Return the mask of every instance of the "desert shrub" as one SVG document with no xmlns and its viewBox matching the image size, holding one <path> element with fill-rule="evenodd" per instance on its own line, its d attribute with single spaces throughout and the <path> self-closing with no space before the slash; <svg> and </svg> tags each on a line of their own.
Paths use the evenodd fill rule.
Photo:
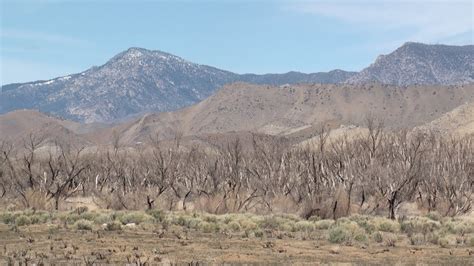
<svg viewBox="0 0 474 266">
<path fill-rule="evenodd" d="M 342 243 L 344 242 L 349 243 L 353 240 L 360 241 L 366 241 L 367 237 L 365 231 L 361 228 L 360 228 L 356 222 L 350 220 L 345 218 L 341 218 L 330 228 L 329 233 L 329 241 L 332 243 Z M 356 238 L 357 235 L 357 240 Z"/>
<path fill-rule="evenodd" d="M 396 232 L 398 230 L 398 226 L 397 222 L 391 221 L 385 221 L 379 224 L 377 229 L 380 231 L 385 232 Z"/>
<path fill-rule="evenodd" d="M 14 213 L 10 212 L 6 211 L 8 212 L 1 212 L 0 215 L 0 221 L 5 224 L 13 224 L 15 221 L 15 217 Z"/>
<path fill-rule="evenodd" d="M 319 230 L 326 230 L 328 229 L 335 223 L 334 220 L 320 220 L 316 222 L 314 222 L 314 224 L 315 228 Z"/>
<path fill-rule="evenodd" d="M 371 217 L 359 215 L 354 215 L 349 218 L 350 220 L 355 222 L 368 233 L 371 234 L 374 230 L 375 232 L 376 228 L 374 224 L 370 222 L 370 219 Z"/>
<path fill-rule="evenodd" d="M 285 219 L 283 219 L 280 217 L 275 216 L 271 215 L 273 216 L 265 216 L 263 220 L 259 222 L 259 227 L 263 229 L 270 229 L 275 230 L 280 228 L 281 226 L 285 221 Z"/>
<path fill-rule="evenodd" d="M 155 223 L 151 223 L 146 222 L 139 224 L 138 227 L 143 230 L 149 232 L 150 232 L 156 229 L 157 228 Z"/>
<path fill-rule="evenodd" d="M 259 224 L 264 220 L 266 216 L 258 215 L 248 215 L 243 218 L 248 219 L 249 219 L 254 222 L 258 225 Z"/>
<path fill-rule="evenodd" d="M 59 219 L 64 223 L 70 224 L 74 224 L 77 221 L 81 219 L 81 218 L 78 214 L 74 212 L 75 213 L 60 213 L 58 216 Z"/>
<path fill-rule="evenodd" d="M 309 232 L 314 231 L 316 227 L 315 226 L 313 222 L 307 221 L 299 221 L 294 224 L 294 227 L 296 231 Z"/>
<path fill-rule="evenodd" d="M 89 212 L 85 211 L 87 212 L 83 212 L 79 214 L 79 219 L 87 220 L 90 221 L 94 221 L 100 214 L 96 212 Z"/>
<path fill-rule="evenodd" d="M 398 240 L 396 236 L 396 235 L 389 233 L 384 236 L 384 242 L 387 247 L 395 247 L 396 245 L 397 240 Z"/>
<path fill-rule="evenodd" d="M 27 216 L 25 215 L 21 215 L 15 218 L 15 225 L 17 226 L 21 226 L 30 225 L 31 223 L 31 219 Z"/>
<path fill-rule="evenodd" d="M 220 223 L 210 223 L 213 227 L 213 231 L 216 232 L 220 232 L 223 228 L 222 229 L 222 224 Z"/>
<path fill-rule="evenodd" d="M 374 232 L 372 235 L 372 239 L 377 243 L 382 243 L 383 241 L 383 237 L 381 233 L 377 231 L 378 232 Z"/>
<path fill-rule="evenodd" d="M 78 213 L 76 214 L 80 215 L 88 211 L 88 207 L 86 206 L 79 206 L 81 207 L 77 207 L 73 212 Z"/>
<path fill-rule="evenodd" d="M 107 223 L 105 227 L 105 230 L 110 231 L 118 231 L 122 230 L 122 223 L 117 221 L 113 221 L 108 223 Z"/>
<path fill-rule="evenodd" d="M 464 237 L 460 236 L 456 236 L 455 241 L 457 245 L 465 245 L 467 241 L 468 240 Z"/>
<path fill-rule="evenodd" d="M 91 221 L 83 219 L 82 219 L 80 220 L 79 220 L 74 223 L 74 227 L 78 230 L 92 230 L 93 224 Z"/>
<path fill-rule="evenodd" d="M 176 216 L 172 217 L 171 222 L 174 224 L 189 228 L 194 229 L 198 229 L 199 224 L 204 221 L 201 218 L 196 215 L 178 215 L 180 216 Z"/>
<path fill-rule="evenodd" d="M 21 211 L 21 212 L 23 215 L 30 216 L 34 214 L 35 212 L 35 210 L 31 208 L 27 208 Z"/>
<path fill-rule="evenodd" d="M 241 227 L 239 223 L 235 221 L 230 222 L 228 225 L 227 225 L 229 229 L 235 232 L 237 232 L 241 230 Z"/>
<path fill-rule="evenodd" d="M 149 215 L 143 212 L 137 211 L 135 212 L 130 212 L 125 214 L 119 218 L 119 221 L 123 223 L 121 224 L 127 224 L 132 223 L 139 224 L 146 221 L 150 221 L 153 219 Z"/>
<path fill-rule="evenodd" d="M 282 213 L 280 214 L 275 214 L 274 217 L 277 218 L 281 218 L 279 219 L 290 221 L 297 222 L 301 220 L 298 216 L 291 214 Z"/>
<path fill-rule="evenodd" d="M 437 245 L 439 241 L 440 237 L 439 234 L 432 232 L 427 234 L 426 235 L 426 240 L 431 243 Z"/>
<path fill-rule="evenodd" d="M 443 237 L 444 238 L 439 238 L 438 243 L 442 248 L 447 248 L 449 245 L 449 241 L 448 239 Z"/>
<path fill-rule="evenodd" d="M 259 229 L 255 229 L 257 230 L 253 230 L 255 231 L 253 232 L 255 237 L 262 238 L 264 237 L 264 233 L 263 230 Z"/>
<path fill-rule="evenodd" d="M 60 228 L 60 226 L 58 225 L 49 225 L 48 228 L 48 234 L 51 235 L 58 233 L 58 232 Z"/>
<path fill-rule="evenodd" d="M 410 221 L 405 221 L 400 224 L 400 228 L 401 232 L 402 232 L 408 235 L 409 237 L 413 235 L 416 231 L 414 223 Z"/>
<path fill-rule="evenodd" d="M 249 238 L 251 234 L 251 231 L 249 230 L 245 230 L 243 234 L 240 236 L 243 238 Z"/>
<path fill-rule="evenodd" d="M 294 221 L 287 221 L 279 225 L 279 230 L 287 232 L 295 232 L 299 230 L 297 229 Z"/>
<path fill-rule="evenodd" d="M 417 229 L 417 231 L 421 231 L 421 233 L 426 234 L 430 232 L 433 232 L 437 230 L 441 227 L 440 223 L 436 221 L 427 219 L 418 219 L 418 224 L 415 224 L 415 229 Z"/>
<path fill-rule="evenodd" d="M 161 222 L 160 226 L 161 224 L 161 226 L 164 230 L 168 230 L 168 229 L 172 223 L 172 222 L 171 218 L 167 217 Z"/>
<path fill-rule="evenodd" d="M 222 222 L 226 224 L 228 224 L 233 221 L 250 220 L 254 221 L 254 222 L 263 220 L 265 216 L 254 215 L 249 213 L 227 213 L 229 214 L 217 215 L 209 215 L 209 217 L 205 218 L 210 222 Z"/>
<path fill-rule="evenodd" d="M 239 220 L 239 223 L 242 228 L 246 230 L 253 230 L 257 228 L 259 226 L 255 222 L 249 219 L 243 219 Z"/>
<path fill-rule="evenodd" d="M 467 221 L 454 220 L 454 221 L 449 222 L 445 223 L 445 225 L 447 229 L 450 233 L 462 235 L 473 233 L 474 233 L 474 224 Z"/>
<path fill-rule="evenodd" d="M 368 220 L 369 218 L 369 217 L 365 215 L 355 214 L 356 215 L 352 215 L 347 218 L 351 221 L 353 221 L 357 223 L 362 220 Z"/>
<path fill-rule="evenodd" d="M 50 219 L 50 215 L 48 213 L 44 212 L 37 212 L 37 213 L 30 216 L 31 222 L 33 224 L 41 224 L 45 223 Z"/>
<path fill-rule="evenodd" d="M 342 227 L 333 227 L 329 232 L 329 236 L 328 240 L 332 243 L 342 243 L 350 240 L 351 238 L 351 236 L 349 232 Z"/>
<path fill-rule="evenodd" d="M 151 209 L 153 210 L 148 210 L 146 213 L 155 219 L 156 222 L 160 222 L 161 224 L 166 217 L 166 215 L 164 211 L 157 209 Z"/>
<path fill-rule="evenodd" d="M 429 212 L 426 216 L 427 218 L 432 220 L 435 221 L 441 221 L 442 217 L 441 216 L 438 212 Z"/>
<path fill-rule="evenodd" d="M 227 224 L 233 221 L 233 219 L 234 221 L 236 217 L 232 214 L 225 214 L 227 215 L 223 215 L 223 221 L 226 225 Z"/>
<path fill-rule="evenodd" d="M 353 221 L 351 220 L 347 217 L 343 217 L 338 219 L 335 221 L 339 224 L 345 224 L 350 223 Z"/>
<path fill-rule="evenodd" d="M 203 218 L 204 221 L 211 223 L 218 223 L 219 221 L 218 217 L 215 215 L 205 215 Z M 231 221 L 229 220 L 227 223 L 228 223 Z"/>
<path fill-rule="evenodd" d="M 394 233 L 398 231 L 400 226 L 398 222 L 386 218 L 376 217 L 372 219 L 371 224 L 372 225 L 374 226 L 376 230 L 384 232 L 389 232 Z"/>
<path fill-rule="evenodd" d="M 309 216 L 308 221 L 317 222 L 315 221 L 320 221 L 321 219 L 322 218 L 317 215 L 314 215 L 310 217 Z"/>
<path fill-rule="evenodd" d="M 409 237 L 410 243 L 412 245 L 421 245 L 425 243 L 425 238 L 422 234 L 418 233 L 414 234 Z"/>
<path fill-rule="evenodd" d="M 112 221 L 112 218 L 110 214 L 105 213 L 101 213 L 94 217 L 94 218 L 93 222 L 97 224 L 104 224 Z"/>
<path fill-rule="evenodd" d="M 456 234 L 456 229 L 454 228 L 458 225 L 459 221 L 457 221 L 450 217 L 448 219 L 448 217 L 442 220 L 442 225 L 443 229 L 444 229 L 450 233 L 455 234 Z"/>
<path fill-rule="evenodd" d="M 400 230 L 404 233 L 405 233 L 409 236 L 416 233 L 420 233 L 424 235 L 428 235 L 427 234 L 435 231 L 441 228 L 441 226 L 440 222 L 429 219 L 425 217 L 417 217 L 413 218 L 409 219 L 411 220 L 403 221 L 400 225 Z"/>
<path fill-rule="evenodd" d="M 200 221 L 197 227 L 200 230 L 205 233 L 213 233 L 221 231 L 219 225 L 215 223 L 211 223 L 203 221 Z"/>
<path fill-rule="evenodd" d="M 114 211 L 116 212 L 112 212 L 110 215 L 112 221 L 115 220 L 119 220 L 127 213 L 124 211 Z"/>
<path fill-rule="evenodd" d="M 374 225 L 367 221 L 359 221 L 358 223 L 359 227 L 363 228 L 366 232 L 366 233 L 370 234 L 374 232 L 375 231 L 377 231 L 375 225 Z"/>
<path fill-rule="evenodd" d="M 187 219 L 188 221 L 187 217 L 182 216 L 178 216 L 178 217 L 173 216 L 172 221 L 175 224 L 182 226 L 187 226 Z"/>
<path fill-rule="evenodd" d="M 204 222 L 199 218 L 195 217 L 191 217 L 187 219 L 185 217 L 185 222 L 184 226 L 185 226 L 191 229 L 197 229 L 202 222 Z"/>
<path fill-rule="evenodd" d="M 354 239 L 355 240 L 359 242 L 367 242 L 368 238 L 366 232 L 362 230 L 358 230 L 360 231 L 355 232 L 353 237 Z"/>
<path fill-rule="evenodd" d="M 470 236 L 469 242 L 468 242 L 470 247 L 474 247 L 474 236 L 472 236 L 471 238 Z"/>
</svg>

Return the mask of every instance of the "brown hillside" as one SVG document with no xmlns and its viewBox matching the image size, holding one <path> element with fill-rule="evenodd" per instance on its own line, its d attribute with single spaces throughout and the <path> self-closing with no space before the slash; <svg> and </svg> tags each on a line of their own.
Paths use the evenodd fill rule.
<svg viewBox="0 0 474 266">
<path fill-rule="evenodd" d="M 474 103 L 470 102 L 462 105 L 447 113 L 443 115 L 437 119 L 417 128 L 418 129 L 437 132 L 443 134 L 449 133 L 461 136 L 471 135 L 474 134 Z"/>
<path fill-rule="evenodd" d="M 363 125 L 365 118 L 369 115 L 383 119 L 389 128 L 410 128 L 430 122 L 440 117 L 444 114 L 465 103 L 474 101 L 474 85 L 444 86 L 412 86 L 404 88 L 378 84 L 354 85 L 331 85 L 321 84 L 274 87 L 238 83 L 226 86 L 214 95 L 193 106 L 173 112 L 146 115 L 140 119 L 89 135 L 94 139 L 109 140 L 112 134 L 120 135 L 122 143 L 131 143 L 148 139 L 150 135 L 171 139 L 179 131 L 185 136 L 238 131 L 250 131 L 274 135 L 297 135 L 302 132 L 313 130 L 315 126 L 324 123 L 336 128 L 340 125 Z"/>
<path fill-rule="evenodd" d="M 88 141 L 76 134 L 75 131 L 81 129 L 81 124 L 74 122 L 53 117 L 37 111 L 31 110 L 18 110 L 0 116 L 0 140 L 8 140 L 14 142 L 20 142 L 31 134 L 45 138 L 46 142 L 60 141 L 66 143 L 84 145 L 88 144 Z"/>
</svg>

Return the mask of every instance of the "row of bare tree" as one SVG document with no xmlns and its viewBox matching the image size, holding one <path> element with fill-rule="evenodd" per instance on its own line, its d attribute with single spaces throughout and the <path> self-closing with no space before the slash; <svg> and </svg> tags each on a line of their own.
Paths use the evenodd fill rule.
<svg viewBox="0 0 474 266">
<path fill-rule="evenodd" d="M 452 216 L 469 212 L 472 208 L 474 184 L 474 143 L 472 137 L 460 138 L 450 138 L 433 134 L 385 131 L 380 123 L 369 121 L 368 132 L 358 136 L 330 138 L 327 131 L 321 130 L 313 146 L 304 148 L 285 148 L 281 145 L 254 136 L 251 149 L 244 149 L 239 139 L 231 141 L 226 145 L 211 151 L 197 148 L 186 148 L 179 145 L 165 148 L 157 141 L 145 148 L 137 149 L 118 147 L 103 149 L 79 149 L 58 143 L 45 148 L 43 139 L 33 136 L 27 139 L 22 149 L 16 149 L 6 142 L 0 142 L 0 202 L 20 202 L 23 207 L 32 207 L 35 203 L 30 194 L 42 195 L 53 209 L 59 209 L 62 201 L 70 197 L 92 197 L 102 204 L 102 208 L 125 209 L 163 208 L 168 209 L 196 209 L 214 213 L 250 211 L 255 212 L 283 212 L 298 213 L 306 218 L 315 215 L 325 218 L 336 218 L 354 213 L 373 214 L 384 214 L 393 219 L 398 215 L 397 211 L 404 202 L 416 203 L 419 209 L 438 212 Z"/>
</svg>

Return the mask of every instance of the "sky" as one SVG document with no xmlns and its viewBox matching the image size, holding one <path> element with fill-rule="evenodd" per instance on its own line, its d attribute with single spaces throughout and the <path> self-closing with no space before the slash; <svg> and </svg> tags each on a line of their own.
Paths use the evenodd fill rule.
<svg viewBox="0 0 474 266">
<path fill-rule="evenodd" d="M 196 63 L 209 65 L 238 73 L 282 73 L 290 71 L 315 72 L 339 69 L 358 71 L 372 63 L 378 55 L 389 53 L 407 41 L 439 44 L 465 45 L 474 43 L 474 1 L 470 0 L 419 0 L 405 1 L 383 0 L 308 1 L 190 0 L 173 1 L 129 0 L 0 0 L 1 23 L 0 28 L 1 45 L 0 84 L 49 79 L 83 71 L 93 66 L 100 66 L 116 54 L 131 47 L 137 47 L 168 52 Z"/>
</svg>

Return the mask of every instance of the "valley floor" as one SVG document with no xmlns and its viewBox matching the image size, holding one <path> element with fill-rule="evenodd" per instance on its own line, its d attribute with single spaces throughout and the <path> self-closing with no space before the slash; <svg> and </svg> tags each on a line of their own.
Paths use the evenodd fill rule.
<svg viewBox="0 0 474 266">
<path fill-rule="evenodd" d="M 308 226 L 313 222 L 296 221 L 292 230 L 285 231 L 279 224 L 292 224 L 285 218 L 271 219 L 271 223 L 260 218 L 259 228 L 268 228 L 263 230 L 258 229 L 244 230 L 244 226 L 237 228 L 237 220 L 250 215 L 224 215 L 220 216 L 204 215 L 172 214 L 171 222 L 166 226 L 156 220 L 143 221 L 137 214 L 132 215 L 136 221 L 141 220 L 140 224 L 132 223 L 115 224 L 111 222 L 102 224 L 88 223 L 86 218 L 96 221 L 103 219 L 98 216 L 83 213 L 81 219 L 63 215 L 59 218 L 33 224 L 33 221 L 41 221 L 41 215 L 16 215 L 16 223 L 10 223 L 10 217 L 5 211 L 1 217 L 4 223 L 0 223 L 0 264 L 22 263 L 39 265 L 46 264 L 80 264 L 85 265 L 108 264 L 160 265 L 179 264 L 193 265 L 210 264 L 294 264 L 298 265 L 331 264 L 358 265 L 377 264 L 420 265 L 472 265 L 474 258 L 474 249 L 469 241 L 464 243 L 451 242 L 457 233 L 455 227 L 463 227 L 463 236 L 469 236 L 472 229 L 472 223 L 449 222 L 454 231 L 447 233 L 448 242 L 437 244 L 427 242 L 410 243 L 410 239 L 399 228 L 376 225 L 372 233 L 362 233 L 365 237 L 346 238 L 343 242 L 339 241 L 337 232 L 339 226 L 347 229 L 352 220 L 346 219 L 339 224 L 334 223 L 324 230 L 324 223 L 314 222 L 315 227 Z M 216 230 L 208 225 L 220 223 L 224 223 Z M 122 221 L 133 220 L 129 218 L 116 218 Z M 267 229 L 273 224 L 280 228 Z M 204 225 L 191 226 L 193 222 Z M 306 225 L 304 230 L 297 224 Z M 380 220 L 377 224 L 382 224 L 387 221 Z M 362 221 L 358 216 L 354 221 Z M 426 220 L 427 224 L 431 224 L 431 220 Z M 441 225 L 439 233 L 445 226 Z M 394 229 L 393 233 L 385 232 Z M 29 223 L 25 217 L 30 217 Z M 251 219 L 258 221 L 259 217 Z M 119 217 L 116 213 L 111 216 Z M 228 227 L 223 226 L 227 222 Z"/>
</svg>

